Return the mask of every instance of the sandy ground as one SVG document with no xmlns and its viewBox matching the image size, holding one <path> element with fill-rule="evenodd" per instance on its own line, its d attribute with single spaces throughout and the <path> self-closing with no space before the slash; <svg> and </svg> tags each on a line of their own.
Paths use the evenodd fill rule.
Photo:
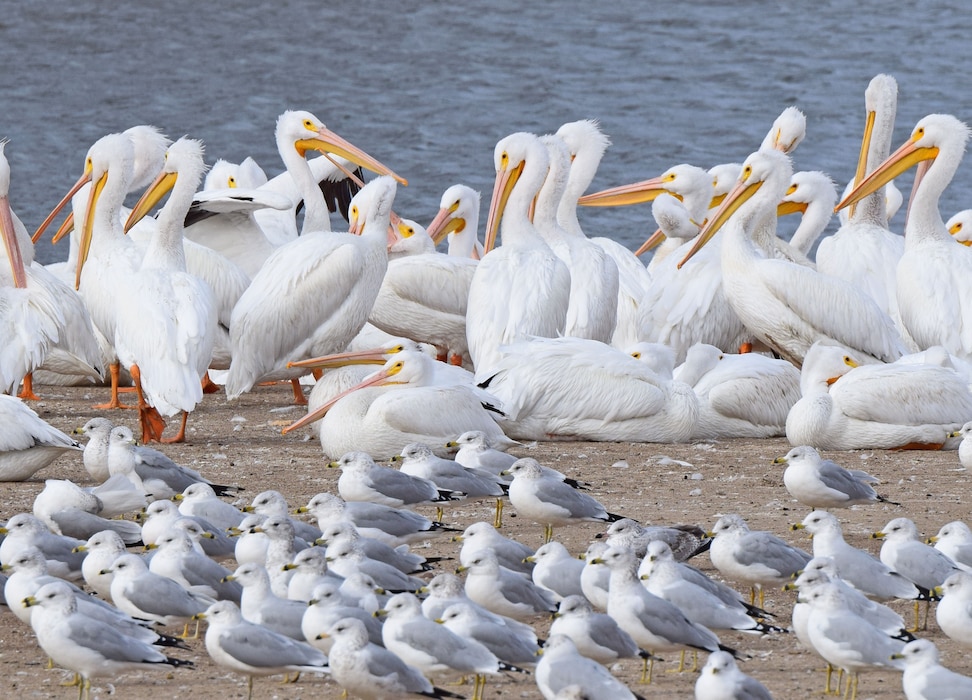
<svg viewBox="0 0 972 700">
<path fill-rule="evenodd" d="M 592 493 L 612 511 L 649 523 L 694 523 L 709 528 L 721 514 L 742 513 L 753 529 L 766 529 L 809 551 L 811 542 L 788 526 L 801 520 L 809 510 L 792 500 L 783 487 L 780 466 L 771 462 L 790 448 L 784 439 L 723 441 L 713 444 L 674 445 L 559 442 L 525 446 L 511 452 L 527 455 L 594 484 Z M 293 507 L 304 504 L 318 491 L 336 491 L 337 470 L 327 470 L 313 430 L 280 436 L 280 427 L 303 414 L 291 405 L 287 386 L 261 387 L 229 405 L 221 395 L 209 395 L 190 419 L 187 443 L 161 447 L 171 457 L 202 472 L 216 482 L 243 485 L 245 501 L 268 487 L 281 491 Z M 859 507 L 838 512 L 847 541 L 877 554 L 879 542 L 868 537 L 893 517 L 910 516 L 926 537 L 951 520 L 968 518 L 969 477 L 953 452 L 874 452 L 827 454 L 846 466 L 866 469 L 884 480 L 878 492 L 902 504 Z M 195 670 L 136 672 L 94 681 L 91 697 L 117 696 L 127 698 L 192 697 L 235 698 L 247 696 L 245 677 L 211 664 L 201 639 L 190 642 L 191 650 L 177 655 L 195 660 Z M 777 699 L 819 696 L 823 688 L 823 663 L 788 633 L 764 637 L 721 631 L 721 641 L 751 656 L 740 667 L 766 684 Z M 0 613 L 0 697 L 74 697 L 75 690 L 58 686 L 70 675 L 59 669 L 49 670 L 31 631 L 6 610 Z M 41 387 L 42 400 L 32 405 L 45 420 L 68 432 L 98 413 L 89 406 L 104 399 L 104 389 Z M 618 676 L 644 697 L 692 697 L 696 674 L 671 672 L 678 654 L 668 653 L 650 685 L 639 685 L 640 663 L 628 660 L 613 668 Z M 27 483 L 0 484 L 0 518 L 29 509 L 45 478 L 87 479 L 79 457 L 63 457 Z M 304 675 L 297 684 L 280 685 L 281 676 L 256 679 L 254 698 L 338 698 L 342 690 L 326 678 Z M 903 698 L 899 673 L 889 669 L 861 675 L 859 698 Z M 945 666 L 972 675 L 972 657 L 940 633 L 933 616 L 923 635 L 938 643 Z M 531 676 L 499 676 L 487 685 L 486 697 L 541 698 Z M 561 528 L 554 535 L 574 553 L 581 553 L 603 525 L 587 522 Z M 445 522 L 457 528 L 491 517 L 492 506 L 485 502 L 447 508 Z M 541 527 L 518 518 L 508 507 L 503 532 L 536 547 L 541 543 Z M 778 591 L 767 591 L 766 607 L 787 625 L 794 596 Z M 442 537 L 419 546 L 422 554 L 456 556 L 459 546 Z M 134 412 L 115 412 L 111 419 L 135 427 Z M 712 573 L 706 554 L 695 558 L 694 564 Z M 536 627 L 543 635 L 550 621 L 537 618 Z M 899 612 L 910 616 L 910 605 L 897 604 Z M 470 685 L 456 690 L 471 695 Z"/>
</svg>

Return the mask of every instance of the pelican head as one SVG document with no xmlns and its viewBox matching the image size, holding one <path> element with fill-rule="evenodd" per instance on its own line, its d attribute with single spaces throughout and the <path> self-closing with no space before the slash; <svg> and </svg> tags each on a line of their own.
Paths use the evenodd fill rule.
<svg viewBox="0 0 972 700">
<path fill-rule="evenodd" d="M 530 183 L 532 191 L 526 194 L 526 200 L 531 201 L 541 185 L 549 166 L 549 158 L 546 148 L 536 135 L 523 132 L 517 132 L 506 137 L 498 142 L 494 150 L 494 162 L 496 178 L 487 221 L 483 252 L 487 253 L 495 247 L 499 225 L 513 190 L 521 178 Z M 530 167 L 530 177 L 524 178 L 524 171 Z"/>
<path fill-rule="evenodd" d="M 154 207 L 166 193 L 170 191 L 180 177 L 192 183 L 193 191 L 198 186 L 205 168 L 203 159 L 204 147 L 201 141 L 183 137 L 171 145 L 165 152 L 161 169 L 155 179 L 149 186 L 131 211 L 124 228 L 126 233 Z"/>
</svg>

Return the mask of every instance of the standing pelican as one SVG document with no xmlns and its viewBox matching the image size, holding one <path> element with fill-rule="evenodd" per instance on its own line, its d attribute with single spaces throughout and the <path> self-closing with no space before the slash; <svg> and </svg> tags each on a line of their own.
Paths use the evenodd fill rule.
<svg viewBox="0 0 972 700">
<path fill-rule="evenodd" d="M 133 278 L 133 288 L 117 300 L 119 309 L 115 343 L 119 358 L 133 376 L 138 392 L 144 442 L 162 439 L 163 422 L 158 419 L 158 413 L 169 417 L 182 410 L 181 428 L 168 442 L 184 442 L 187 415 L 202 398 L 201 380 L 212 359 L 217 324 L 216 303 L 212 290 L 205 282 L 187 272 L 182 236 L 184 219 L 204 170 L 202 143 L 183 137 L 168 148 L 163 169 L 132 211 L 129 222 L 138 221 L 168 190 L 173 191 L 159 215 L 156 229 L 137 274 Z"/>
<path fill-rule="evenodd" d="M 879 187 L 856 204 L 850 211 L 849 220 L 833 235 L 821 240 L 815 259 L 819 271 L 845 280 L 862 288 L 900 326 L 896 289 L 896 268 L 905 248 L 905 239 L 887 229 L 887 208 L 884 187 Z M 861 183 L 868 172 L 874 171 L 889 155 L 896 111 L 897 95 L 897 83 L 893 77 L 881 74 L 872 79 L 865 92 L 866 119 L 864 135 L 855 176 L 855 186 Z"/>
<path fill-rule="evenodd" d="M 801 171 L 793 174 L 790 185 L 777 209 L 777 217 L 798 212 L 802 213 L 802 220 L 790 239 L 790 245 L 804 255 L 808 255 L 813 246 L 830 221 L 833 215 L 833 207 L 837 199 L 836 189 L 832 179 L 821 171 Z"/>
<path fill-rule="evenodd" d="M 754 336 L 799 366 L 810 346 L 818 340 L 828 339 L 880 360 L 894 360 L 903 353 L 901 341 L 891 321 L 872 300 L 852 285 L 786 260 L 767 257 L 765 252 L 754 240 L 761 223 L 769 216 L 775 218 L 777 206 L 790 182 L 792 170 L 789 158 L 781 152 L 768 150 L 754 153 L 748 157 L 736 185 L 703 229 L 697 241 L 680 266 L 708 241 L 728 221 L 721 252 L 723 281 L 730 304 Z"/>
<path fill-rule="evenodd" d="M 972 250 L 965 246 L 956 245 L 942 219 L 938 206 L 940 196 L 951 180 L 962 158 L 970 129 L 953 115 L 936 114 L 927 116 L 918 122 L 907 142 L 894 152 L 837 205 L 840 210 L 875 192 L 887 182 L 911 167 L 918 166 L 906 224 L 904 251 L 896 269 L 896 295 L 902 323 L 920 350 L 939 344 L 963 359 L 972 356 Z"/>
<path fill-rule="evenodd" d="M 500 357 L 500 346 L 530 336 L 553 337 L 563 333 L 569 300 L 570 273 L 539 235 L 529 217 L 530 205 L 543 183 L 549 164 L 546 148 L 536 135 L 520 132 L 508 136 L 497 143 L 494 153 L 496 179 L 487 222 L 484 248 L 486 253 L 476 269 L 470 288 L 467 312 L 467 339 L 470 354 L 478 376 L 487 376 Z M 493 250 L 500 225 L 503 245 Z"/>
</svg>

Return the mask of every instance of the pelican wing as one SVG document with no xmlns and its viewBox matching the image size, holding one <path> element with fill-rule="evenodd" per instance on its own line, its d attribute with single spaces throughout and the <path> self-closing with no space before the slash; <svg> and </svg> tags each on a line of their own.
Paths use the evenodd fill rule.
<svg viewBox="0 0 972 700">
<path fill-rule="evenodd" d="M 861 420 L 903 425 L 942 424 L 963 423 L 972 419 L 972 394 L 959 375 L 951 369 L 936 366 L 901 364 L 869 365 L 857 368 L 834 383 L 830 390 L 832 398 L 847 416 Z"/>
</svg>

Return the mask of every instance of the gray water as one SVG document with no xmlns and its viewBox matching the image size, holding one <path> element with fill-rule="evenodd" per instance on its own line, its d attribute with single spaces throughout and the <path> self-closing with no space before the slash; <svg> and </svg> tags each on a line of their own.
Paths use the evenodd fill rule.
<svg viewBox="0 0 972 700">
<path fill-rule="evenodd" d="M 554 132 L 563 122 L 596 117 L 613 141 L 592 188 L 599 189 L 652 176 L 681 161 L 703 166 L 744 159 L 759 143 L 780 110 L 794 104 L 807 114 L 808 135 L 793 157 L 796 169 L 825 171 L 842 186 L 853 174 L 864 118 L 863 93 L 871 76 L 886 71 L 899 80 L 899 105 L 894 147 L 905 140 L 919 117 L 942 111 L 972 121 L 972 84 L 967 48 L 968 17 L 958 0 L 901 5 L 878 1 L 649 3 L 630 0 L 579 3 L 502 0 L 472 4 L 440 1 L 351 3 L 320 0 L 278 0 L 264 3 L 175 0 L 159 3 L 76 0 L 63 8 L 27 1 L 7 4 L 0 18 L 0 96 L 0 136 L 11 139 L 6 151 L 12 169 L 11 204 L 32 230 L 80 174 L 86 150 L 100 135 L 141 123 L 155 124 L 173 138 L 187 134 L 206 142 L 208 162 L 254 157 L 271 176 L 282 170 L 271 134 L 277 115 L 286 109 L 310 109 L 332 128 L 409 179 L 410 187 L 398 191 L 397 212 L 427 224 L 445 187 L 460 181 L 490 195 L 493 178 L 492 153 L 496 141 L 513 131 Z M 585 211 L 581 222 L 590 235 L 608 235 L 634 247 L 654 228 L 647 205 Z M 970 167 L 964 164 L 941 203 L 944 217 L 972 205 Z M 38 246 L 41 261 L 64 259 L 66 247 Z M 909 192 L 911 174 L 898 185 Z"/>
</svg>

